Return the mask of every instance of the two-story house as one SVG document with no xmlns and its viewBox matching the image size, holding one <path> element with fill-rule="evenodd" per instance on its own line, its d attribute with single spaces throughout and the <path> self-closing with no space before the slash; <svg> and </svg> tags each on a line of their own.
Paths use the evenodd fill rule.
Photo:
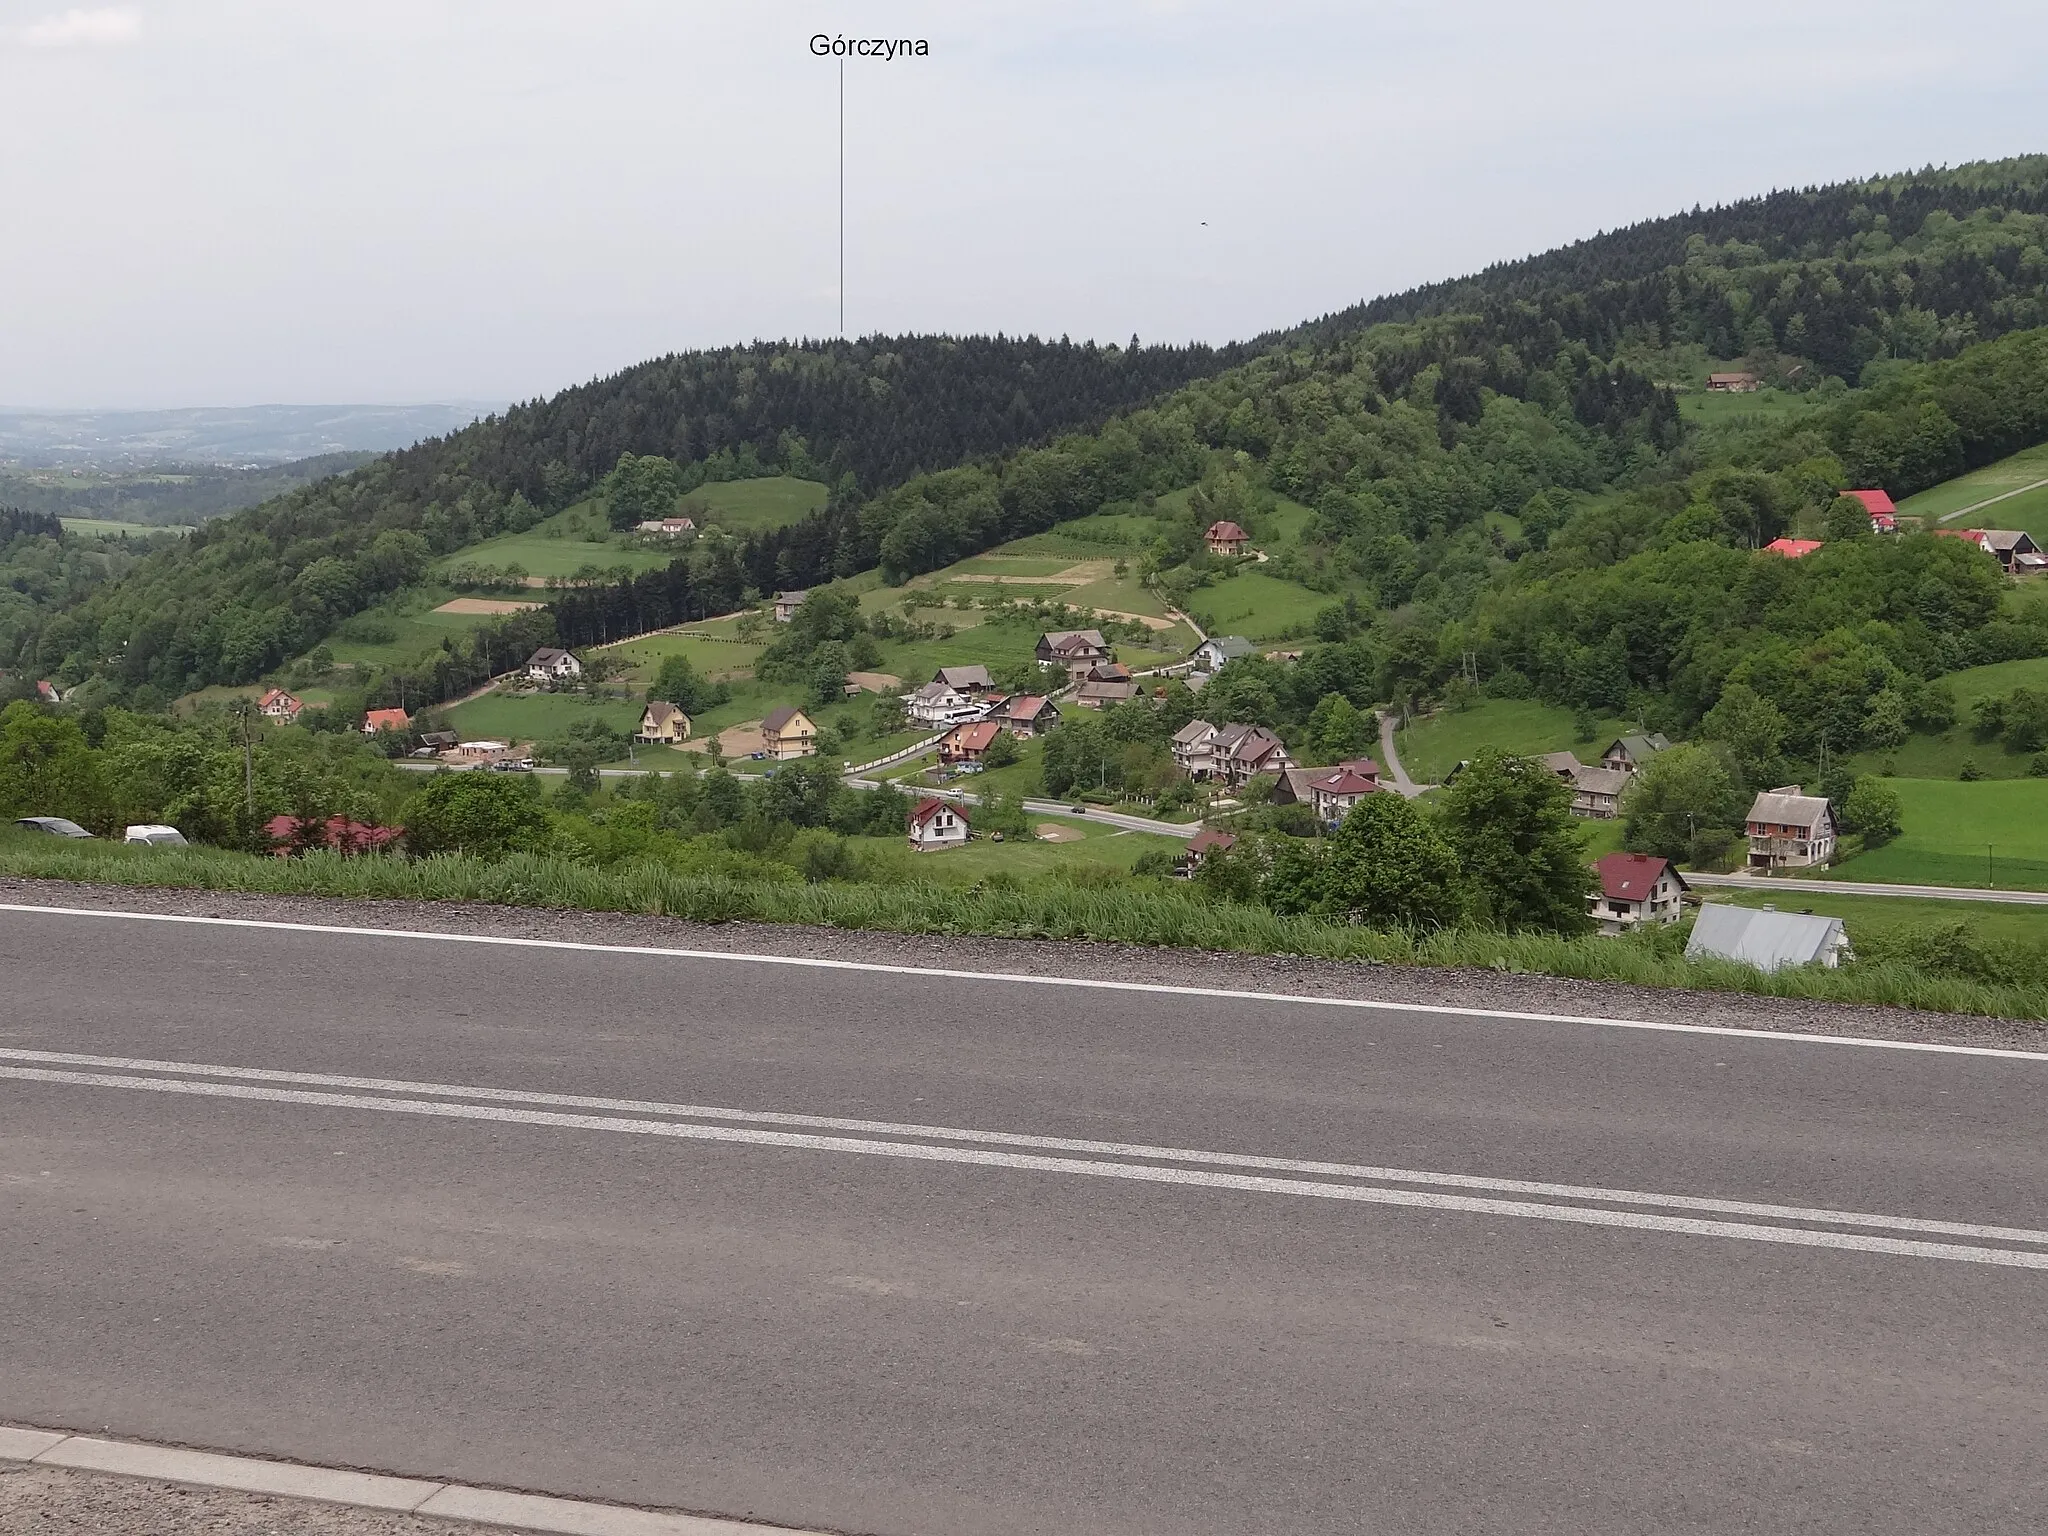
<svg viewBox="0 0 2048 1536">
<path fill-rule="evenodd" d="M 1681 895 L 1690 887 L 1668 859 L 1637 853 L 1616 852 L 1594 861 L 1599 890 L 1588 897 L 1590 915 L 1599 923 L 1602 935 L 1615 936 L 1644 923 L 1677 923 L 1681 914 Z"/>
<path fill-rule="evenodd" d="M 535 651 L 527 662 L 525 670 L 528 677 L 534 681 L 557 682 L 571 680 L 580 676 L 583 669 L 579 660 L 567 650 L 545 647 Z"/>
<path fill-rule="evenodd" d="M 963 844 L 969 836 L 969 818 L 965 808 L 936 797 L 929 797 L 920 801 L 911 813 L 908 822 L 908 835 L 911 848 L 921 851 Z"/>
<path fill-rule="evenodd" d="M 764 755 L 770 760 L 781 761 L 815 756 L 817 729 L 800 708 L 785 706 L 769 712 L 761 723 Z"/>
<path fill-rule="evenodd" d="M 1758 793 L 1747 817 L 1748 868 L 1767 870 L 1825 865 L 1832 859 L 1838 834 L 1831 807 L 1826 797 L 1805 795 L 1798 784 Z"/>
<path fill-rule="evenodd" d="M 908 718 L 918 724 L 935 728 L 955 725 L 981 718 L 986 708 L 982 702 L 942 682 L 930 682 L 902 696 Z"/>
</svg>

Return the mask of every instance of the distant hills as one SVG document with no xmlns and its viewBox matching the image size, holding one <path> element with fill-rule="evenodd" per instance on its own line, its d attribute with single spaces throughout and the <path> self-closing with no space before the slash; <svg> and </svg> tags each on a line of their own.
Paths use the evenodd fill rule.
<svg viewBox="0 0 2048 1536">
<path fill-rule="evenodd" d="M 502 407 L 499 403 L 448 402 L 407 405 L 266 405 L 138 411 L 51 411 L 0 409 L 0 462 L 11 460 L 22 466 L 50 465 L 96 467 L 112 471 L 180 465 L 212 466 L 284 463 L 334 453 L 381 453 L 454 432 Z"/>
</svg>

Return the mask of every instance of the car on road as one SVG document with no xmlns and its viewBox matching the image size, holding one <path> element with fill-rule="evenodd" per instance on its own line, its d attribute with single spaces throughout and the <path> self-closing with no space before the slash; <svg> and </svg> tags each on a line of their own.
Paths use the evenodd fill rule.
<svg viewBox="0 0 2048 1536">
<path fill-rule="evenodd" d="M 534 764 L 530 759 L 509 759 L 495 762 L 490 766 L 494 772 L 533 772 Z"/>
<path fill-rule="evenodd" d="M 133 845 L 187 847 L 187 841 L 176 827 L 159 824 L 137 824 L 126 827 L 124 843 Z"/>
<path fill-rule="evenodd" d="M 1087 814 L 1087 807 L 1079 803 L 1073 803 L 1069 807 L 1070 814 L 1081 815 Z"/>
<path fill-rule="evenodd" d="M 93 835 L 74 822 L 64 818 L 47 816 L 32 816 L 17 819 L 15 825 L 23 829 L 61 837 L 79 839 L 90 839 Z"/>
</svg>

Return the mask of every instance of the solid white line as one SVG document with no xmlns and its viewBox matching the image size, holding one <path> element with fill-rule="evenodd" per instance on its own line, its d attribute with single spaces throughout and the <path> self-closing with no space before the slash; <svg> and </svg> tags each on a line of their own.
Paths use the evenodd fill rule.
<svg viewBox="0 0 2048 1536">
<path fill-rule="evenodd" d="M 2048 1269 L 2048 1252 L 2033 1252 L 1575 1206 L 1543 1204 L 1398 1189 L 950 1147 L 654 1120 L 637 1120 L 420 1100 L 263 1088 L 230 1083 L 68 1072 L 22 1067 L 0 1069 L 0 1078 L 210 1097 L 787 1148 L 1303 1197 L 1723 1238 L 2034 1269 Z"/>
<path fill-rule="evenodd" d="M 2048 1052 L 1861 1037 L 1417 1003 L 1019 973 L 982 971 L 737 952 L 340 925 L 1 903 L 0 912 L 115 919 L 258 930 L 752 964 L 969 981 L 1122 992 L 1520 1022 L 1553 1023 L 1731 1038 L 1747 1041 L 1836 1046 L 2048 1062 Z"/>
<path fill-rule="evenodd" d="M 0 1060 L 59 1066 L 86 1067 L 480 1100 L 492 1102 L 603 1110 L 985 1144 L 1428 1185 L 1778 1219 L 2048 1245 L 2048 1231 L 1837 1210 L 1419 1170 L 941 1126 L 779 1112 L 294 1071 L 0 1048 Z M 0 1078 L 15 1075 L 0 1067 Z"/>
</svg>

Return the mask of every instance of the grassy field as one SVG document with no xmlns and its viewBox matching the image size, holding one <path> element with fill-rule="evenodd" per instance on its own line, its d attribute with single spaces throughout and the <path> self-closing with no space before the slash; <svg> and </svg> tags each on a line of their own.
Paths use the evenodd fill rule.
<svg viewBox="0 0 2048 1536">
<path fill-rule="evenodd" d="M 407 662 L 438 650 L 447 635 L 465 635 L 498 619 L 497 615 L 451 614 L 433 611 L 455 594 L 440 588 L 412 589 L 344 622 L 325 643 L 338 664 L 387 665 Z M 375 626 L 389 626 L 391 638 L 384 640 L 366 639 Z"/>
<path fill-rule="evenodd" d="M 1397 734 L 1396 743 L 1404 767 L 1417 783 L 1438 783 L 1457 762 L 1473 757 L 1480 748 L 1490 746 L 1514 753 L 1535 754 L 1571 749 L 1587 762 L 1617 736 L 1638 729 L 1632 722 L 1602 719 L 1592 741 L 1575 740 L 1571 712 L 1529 700 L 1485 700 L 1462 712 L 1447 710 L 1414 723 Z"/>
<path fill-rule="evenodd" d="M 1994 902 L 1902 897 L 1875 897 L 1834 894 L 1812 881 L 1781 892 L 1701 887 L 1698 893 L 1710 902 L 1753 907 L 1772 905 L 1781 909 L 1841 917 L 1849 924 L 1852 944 L 1868 930 L 1940 926 L 1962 922 L 1974 939 L 2039 945 L 2048 942 L 2048 914 L 2041 909 Z"/>
<path fill-rule="evenodd" d="M 605 654 L 623 660 L 632 668 L 625 680 L 636 689 L 645 689 L 666 657 L 684 655 L 701 675 L 712 679 L 750 676 L 752 665 L 764 647 L 757 644 L 736 643 L 684 634 L 656 634 L 605 648 Z"/>
<path fill-rule="evenodd" d="M 1815 396 L 1765 388 L 1752 393 L 1708 392 L 1704 390 L 1682 393 L 1677 397 L 1681 416 L 1705 425 L 1752 420 L 1778 420 L 1805 413 L 1819 403 Z"/>
<path fill-rule="evenodd" d="M 1888 782 L 1901 798 L 1903 834 L 1891 843 L 1836 865 L 1831 876 L 1846 880 L 1966 886 L 2048 889 L 2048 779 L 2025 779 L 1963 783 L 1946 780 L 1897 779 Z"/>
<path fill-rule="evenodd" d="M 1985 467 L 1930 488 L 1899 503 L 1899 511 L 1933 520 L 1971 505 L 2048 479 L 2048 444 L 2041 444 Z M 2048 485 L 2039 490 L 2005 500 L 1945 526 L 2020 528 L 2039 534 L 2042 530 L 2024 519 L 2031 517 L 2048 524 Z"/>
<path fill-rule="evenodd" d="M 1862 751 L 1850 761 L 1857 772 L 1909 779 L 1957 779 L 1965 763 L 1973 764 L 1986 779 L 2014 779 L 2026 776 L 2032 754 L 2010 752 L 2000 741 L 1979 741 L 1968 726 L 1972 705 L 1982 697 L 2005 694 L 2020 687 L 2048 690 L 2048 656 L 1983 666 L 1948 674 L 1938 680 L 1951 688 L 1958 704 L 1958 723 L 1942 733 L 1917 732 L 1897 748 Z"/>
<path fill-rule="evenodd" d="M 675 557 L 671 550 L 622 547 L 613 543 L 601 502 L 588 500 L 556 513 L 524 533 L 506 534 L 467 546 L 437 561 L 432 569 L 437 574 L 457 565 L 480 564 L 503 568 L 517 563 L 533 577 L 571 577 L 588 565 L 605 571 L 624 565 L 636 572 L 664 567 Z"/>
<path fill-rule="evenodd" d="M 1317 612 L 1343 599 L 1341 594 L 1318 593 L 1251 567 L 1199 590 L 1189 599 L 1188 610 L 1209 633 L 1239 635 L 1254 640 L 1277 640 L 1306 634 Z"/>
<path fill-rule="evenodd" d="M 637 703 L 615 700 L 595 701 L 580 695 L 543 693 L 517 696 L 493 693 L 448 710 L 448 723 L 466 739 L 493 739 L 514 742 L 540 741 L 563 735 L 572 724 L 587 720 L 600 720 L 629 733 L 637 724 L 642 710 Z"/>
<path fill-rule="evenodd" d="M 828 494 L 826 485 L 787 476 L 774 476 L 748 480 L 705 483 L 684 499 L 683 514 L 741 533 L 772 530 L 796 522 L 823 506 Z"/>
<path fill-rule="evenodd" d="M 153 525 L 113 520 L 72 517 L 62 517 L 61 524 L 69 532 L 89 537 L 120 537 L 139 538 L 168 533 L 182 534 L 190 531 L 190 525 Z"/>
</svg>

